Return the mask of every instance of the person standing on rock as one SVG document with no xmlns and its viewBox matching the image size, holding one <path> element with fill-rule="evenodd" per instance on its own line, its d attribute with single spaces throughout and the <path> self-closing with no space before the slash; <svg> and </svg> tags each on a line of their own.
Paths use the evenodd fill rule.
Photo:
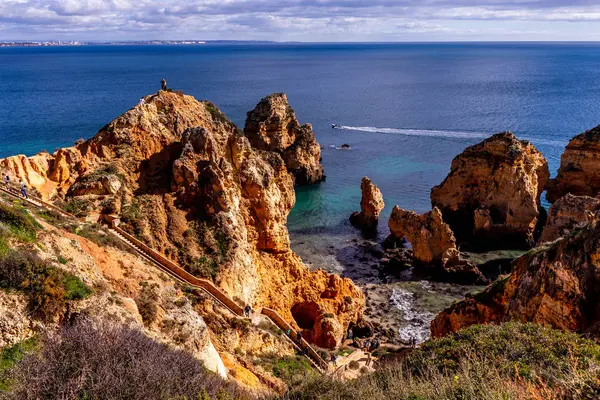
<svg viewBox="0 0 600 400">
<path fill-rule="evenodd" d="M 141 106 L 143 106 L 145 104 L 145 100 L 143 96 L 142 98 L 140 98 L 138 105 Z"/>
<path fill-rule="evenodd" d="M 166 91 L 167 89 L 167 82 L 165 78 L 164 77 L 161 81 L 161 90 Z"/>
</svg>

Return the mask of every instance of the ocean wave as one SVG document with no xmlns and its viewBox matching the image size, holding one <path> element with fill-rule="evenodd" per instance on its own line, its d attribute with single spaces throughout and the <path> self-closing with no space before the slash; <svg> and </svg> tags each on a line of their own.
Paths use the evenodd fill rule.
<svg viewBox="0 0 600 400">
<path fill-rule="evenodd" d="M 333 128 L 340 130 L 347 130 L 371 133 L 395 134 L 407 136 L 415 136 L 441 138 L 464 139 L 473 141 L 488 138 L 494 133 L 490 132 L 460 131 L 450 130 L 436 130 L 414 129 L 376 127 L 354 126 L 340 125 Z M 518 139 L 527 140 L 534 144 L 540 144 L 557 147 L 564 147 L 567 143 L 569 139 L 561 140 L 555 140 L 522 136 L 518 135 Z"/>
<path fill-rule="evenodd" d="M 406 343 L 410 343 L 411 339 L 415 338 L 417 343 L 421 343 L 425 341 L 429 338 L 430 334 L 429 326 L 435 315 L 430 312 L 416 310 L 415 303 L 414 294 L 406 290 L 399 288 L 394 288 L 390 300 L 393 305 L 402 312 L 405 325 L 398 330 L 400 340 Z"/>
</svg>

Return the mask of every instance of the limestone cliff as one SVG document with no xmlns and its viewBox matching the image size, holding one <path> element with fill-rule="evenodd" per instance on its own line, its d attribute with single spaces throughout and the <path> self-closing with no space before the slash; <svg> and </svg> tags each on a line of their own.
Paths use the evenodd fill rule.
<svg viewBox="0 0 600 400">
<path fill-rule="evenodd" d="M 554 202 L 568 193 L 575 195 L 582 195 L 596 197 L 600 192 L 600 165 L 597 160 L 600 156 L 600 125 L 596 127 L 578 135 L 571 139 L 561 157 L 560 167 L 556 178 L 552 179 L 548 184 L 546 197 L 548 201 Z"/>
<path fill-rule="evenodd" d="M 350 222 L 354 225 L 366 231 L 373 231 L 377 229 L 379 217 L 384 207 L 383 197 L 378 187 L 367 177 L 363 177 L 361 183 L 361 190 L 362 194 L 361 201 L 361 211 L 353 213 L 350 218 Z"/>
<path fill-rule="evenodd" d="M 183 94 L 163 91 L 145 98 L 145 104 L 136 106 L 104 127 L 95 137 L 72 148 L 60 150 L 54 154 L 26 159 L 22 157 L 2 161 L 15 177 L 23 177 L 46 197 L 64 198 L 68 207 L 85 205 L 86 214 L 93 216 L 97 213 L 120 214 L 123 227 L 198 276 L 213 279 L 223 290 L 240 303 L 273 308 L 289 321 L 305 331 L 305 336 L 320 345 L 332 347 L 340 341 L 349 324 L 360 317 L 364 304 L 364 295 L 350 280 L 329 275 L 321 271 L 310 272 L 290 249 L 286 218 L 295 201 L 293 181 L 280 152 L 254 148 L 248 139 L 214 105 Z M 37 167 L 11 168 L 13 164 L 23 165 L 28 163 Z M 285 125 L 293 128 L 295 117 Z"/>
<path fill-rule="evenodd" d="M 388 223 L 392 236 L 397 239 L 406 238 L 412 245 L 413 258 L 419 264 L 426 266 L 437 268 L 440 278 L 460 283 L 483 283 L 488 281 L 476 267 L 460 257 L 453 232 L 443 219 L 442 214 L 438 208 L 434 207 L 432 211 L 419 215 L 414 212 L 402 209 L 396 205 L 393 209 Z"/>
<path fill-rule="evenodd" d="M 450 173 L 441 184 L 433 188 L 431 192 L 432 205 L 439 208 L 461 244 L 467 243 L 476 248 L 530 248 L 535 242 L 536 225 L 543 220 L 544 215 L 540 213 L 540 196 L 549 177 L 547 162 L 530 142 L 518 140 L 510 131 L 496 134 L 478 144 L 469 147 L 453 160 Z"/>
<path fill-rule="evenodd" d="M 267 150 L 280 154 L 290 172 L 295 179 L 296 184 L 309 184 L 316 183 L 324 179 L 323 169 L 320 163 L 321 159 L 321 151 L 310 124 L 300 125 L 293 110 L 289 105 L 286 95 L 282 93 L 276 93 L 262 99 L 252 111 L 248 112 L 244 132 L 253 147 L 260 150 Z"/>
<path fill-rule="evenodd" d="M 594 219 L 595 215 L 600 209 L 600 199 L 587 196 L 575 196 L 568 194 L 562 197 L 551 206 L 548 212 L 548 220 L 542 232 L 539 243 L 550 242 L 568 234 L 574 228 L 580 224 L 584 224 L 590 222 Z"/>
<path fill-rule="evenodd" d="M 549 245 L 532 250 L 513 262 L 513 272 L 506 278 L 498 281 L 481 293 L 466 299 L 450 307 L 438 315 L 431 324 L 432 335 L 436 337 L 442 336 L 473 324 L 501 322 L 511 320 L 530 321 L 562 329 L 588 333 L 597 336 L 600 332 L 600 313 L 598 307 L 598 295 L 600 289 L 600 224 L 597 220 L 583 227 L 575 229 L 567 236 Z"/>
</svg>

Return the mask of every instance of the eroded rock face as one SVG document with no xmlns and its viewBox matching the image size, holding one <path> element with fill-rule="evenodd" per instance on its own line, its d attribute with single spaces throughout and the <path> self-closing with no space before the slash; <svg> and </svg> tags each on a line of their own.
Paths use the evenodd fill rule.
<svg viewBox="0 0 600 400">
<path fill-rule="evenodd" d="M 414 259 L 422 263 L 427 264 L 441 263 L 457 252 L 455 239 L 452 231 L 448 225 L 443 220 L 440 210 L 436 207 L 431 211 L 420 215 L 412 211 L 405 210 L 397 206 L 394 206 L 388 224 L 392 235 L 398 238 L 406 237 L 412 246 Z"/>
<path fill-rule="evenodd" d="M 361 190 L 362 194 L 361 203 L 361 211 L 353 213 L 350 218 L 350 222 L 354 225 L 366 231 L 372 231 L 377 229 L 379 217 L 384 207 L 383 197 L 378 187 L 367 177 L 362 177 Z"/>
<path fill-rule="evenodd" d="M 541 243 L 553 241 L 567 234 L 578 225 L 587 223 L 592 221 L 597 213 L 600 209 L 600 199 L 594 197 L 584 196 L 575 196 L 568 194 L 562 197 L 551 206 L 548 212 L 548 220 L 542 232 L 539 242 Z"/>
<path fill-rule="evenodd" d="M 589 196 L 596 197 L 600 192 L 600 165 L 598 162 L 600 155 L 600 125 L 572 138 L 561 157 L 561 161 L 557 176 L 548 183 L 546 199 L 550 202 L 554 202 L 565 195 L 569 193 L 580 196 Z"/>
<path fill-rule="evenodd" d="M 262 99 L 252 111 L 248 111 L 244 133 L 254 148 L 279 153 L 282 157 L 288 169 L 295 179 L 296 184 L 309 184 L 316 183 L 324 179 L 323 169 L 320 163 L 321 157 L 321 150 L 310 124 L 300 125 L 293 110 L 289 105 L 286 95 L 282 93 L 276 93 Z"/>
<path fill-rule="evenodd" d="M 392 211 L 388 225 L 393 236 L 398 239 L 405 237 L 412 244 L 413 257 L 418 263 L 439 268 L 442 279 L 462 283 L 481 283 L 487 281 L 476 267 L 460 257 L 460 254 L 456 246 L 454 235 L 448 224 L 444 222 L 441 211 L 435 206 L 432 211 L 420 215 L 412 211 L 408 211 L 395 206 Z"/>
<path fill-rule="evenodd" d="M 122 226 L 196 275 L 213 280 L 238 303 L 275 309 L 289 322 L 300 328 L 291 311 L 295 305 L 313 301 L 316 305 L 314 323 L 305 328 L 305 336 L 322 345 L 332 346 L 340 341 L 348 325 L 360 318 L 365 301 L 362 292 L 350 281 L 320 271 L 310 272 L 291 250 L 286 224 L 287 216 L 295 202 L 294 180 L 283 158 L 287 153 L 254 148 L 246 137 L 212 104 L 198 101 L 190 96 L 162 91 L 155 95 L 146 97 L 146 104 L 133 108 L 104 127 L 95 137 L 72 148 L 47 156 L 46 169 L 40 167 L 38 187 L 51 186 L 57 196 L 82 196 L 91 203 L 91 212 L 110 208 L 111 212 L 122 212 Z M 293 145 L 301 146 L 302 128 L 294 129 L 295 116 L 286 125 L 292 127 Z M 31 164 L 31 159 L 19 159 L 18 165 Z M 282 144 L 274 147 L 280 149 L 289 143 L 284 137 Z M 49 179 L 51 175 L 62 183 Z"/>
<path fill-rule="evenodd" d="M 520 141 L 510 132 L 496 134 L 478 144 L 469 147 L 453 160 L 450 173 L 440 185 L 433 188 L 431 192 L 432 205 L 439 208 L 461 244 L 466 243 L 476 248 L 530 248 L 535 242 L 534 232 L 538 223 L 544 217 L 540 213 L 540 196 L 549 177 L 547 162 L 532 144 L 526 141 Z"/>
<path fill-rule="evenodd" d="M 600 289 L 600 224 L 597 220 L 583 227 L 573 230 L 570 235 L 548 246 L 530 251 L 513 262 L 513 271 L 508 277 L 493 284 L 483 292 L 460 302 L 440 313 L 431 324 L 432 336 L 439 337 L 473 324 L 488 323 L 498 323 L 510 320 L 529 321 L 552 326 L 561 329 L 588 333 L 597 336 L 600 332 L 600 311 L 598 307 L 598 294 Z"/>
</svg>

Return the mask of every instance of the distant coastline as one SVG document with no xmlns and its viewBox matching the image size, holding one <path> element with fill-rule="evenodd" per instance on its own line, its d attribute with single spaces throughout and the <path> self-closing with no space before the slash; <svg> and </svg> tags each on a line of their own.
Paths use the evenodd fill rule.
<svg viewBox="0 0 600 400">
<path fill-rule="evenodd" d="M 71 46 L 109 45 L 180 45 L 195 45 L 218 44 L 272 44 L 277 43 L 272 41 L 248 41 L 226 40 L 214 40 L 210 41 L 194 40 L 143 40 L 141 41 L 0 41 L 0 47 L 48 47 Z"/>
</svg>

